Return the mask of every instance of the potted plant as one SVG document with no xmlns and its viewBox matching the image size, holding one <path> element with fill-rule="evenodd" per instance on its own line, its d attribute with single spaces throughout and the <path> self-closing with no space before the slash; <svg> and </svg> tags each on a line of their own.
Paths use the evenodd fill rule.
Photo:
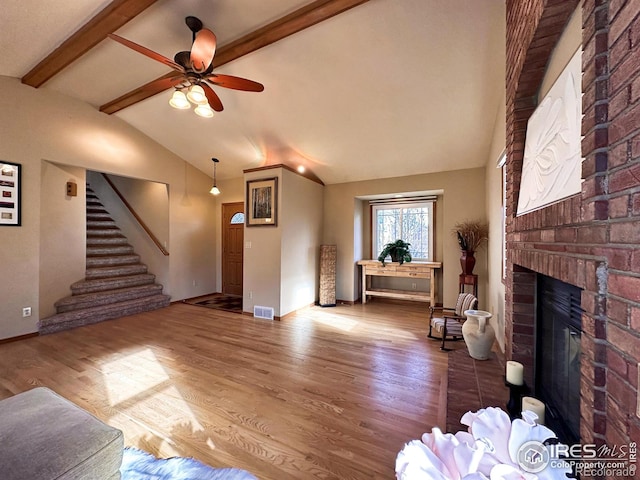
<svg viewBox="0 0 640 480">
<path fill-rule="evenodd" d="M 456 236 L 457 240 L 462 252 L 460 260 L 463 274 L 468 275 L 472 275 L 475 262 L 474 252 L 484 245 L 488 239 L 489 228 L 487 223 L 476 221 L 466 221 L 455 224 L 453 231 Z"/>
<path fill-rule="evenodd" d="M 386 244 L 378 257 L 378 261 L 382 262 L 383 267 L 385 264 L 385 260 L 387 256 L 391 256 L 392 262 L 397 262 L 401 264 L 405 262 L 411 262 L 412 258 L 409 250 L 410 244 L 400 239 L 395 240 L 397 241 L 391 242 Z"/>
</svg>

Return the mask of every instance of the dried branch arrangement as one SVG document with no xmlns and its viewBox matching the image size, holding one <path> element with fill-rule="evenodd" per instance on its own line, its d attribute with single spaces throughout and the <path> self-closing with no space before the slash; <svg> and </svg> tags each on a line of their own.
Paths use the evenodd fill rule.
<svg viewBox="0 0 640 480">
<path fill-rule="evenodd" d="M 456 236 L 461 249 L 462 250 L 471 251 L 475 251 L 483 245 L 488 240 L 489 228 L 487 223 L 476 221 L 465 221 L 456 224 L 452 232 Z"/>
</svg>

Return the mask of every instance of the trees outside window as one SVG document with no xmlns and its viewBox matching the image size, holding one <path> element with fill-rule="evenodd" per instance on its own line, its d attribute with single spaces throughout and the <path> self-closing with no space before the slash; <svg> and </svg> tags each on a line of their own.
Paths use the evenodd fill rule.
<svg viewBox="0 0 640 480">
<path fill-rule="evenodd" d="M 372 235 L 373 255 L 375 259 L 386 244 L 401 239 L 411 244 L 410 252 L 414 261 L 431 261 L 433 257 L 433 202 L 428 202 L 374 205 L 372 211 Z"/>
</svg>

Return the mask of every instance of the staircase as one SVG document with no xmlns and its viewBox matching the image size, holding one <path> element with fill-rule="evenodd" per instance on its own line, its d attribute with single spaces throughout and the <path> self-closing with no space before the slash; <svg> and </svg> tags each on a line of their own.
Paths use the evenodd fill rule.
<svg viewBox="0 0 640 480">
<path fill-rule="evenodd" d="M 85 279 L 71 285 L 72 295 L 62 299 L 55 303 L 57 314 L 41 320 L 39 324 L 39 334 L 46 334 L 165 307 L 169 305 L 170 297 L 162 293 L 163 287 L 155 282 L 155 276 L 147 272 L 147 266 L 141 263 L 139 257 L 103 206 L 93 191 L 87 185 L 87 229 L 86 268 Z"/>
</svg>

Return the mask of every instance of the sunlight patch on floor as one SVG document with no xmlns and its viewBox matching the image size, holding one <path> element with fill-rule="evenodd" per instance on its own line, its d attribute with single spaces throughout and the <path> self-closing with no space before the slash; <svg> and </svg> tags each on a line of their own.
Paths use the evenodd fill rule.
<svg viewBox="0 0 640 480">
<path fill-rule="evenodd" d="M 124 402 L 170 380 L 164 369 L 151 350 L 147 348 L 126 356 L 120 357 L 103 365 L 101 369 L 104 378 L 110 405 L 114 406 Z"/>
<path fill-rule="evenodd" d="M 178 446 L 172 438 L 199 438 L 212 450 L 216 448 L 213 440 L 206 435 L 204 427 L 199 421 L 184 398 L 152 351 L 148 348 L 106 363 L 102 368 L 102 372 L 110 405 L 118 412 L 112 416 L 110 424 L 133 423 L 137 432 L 135 439 L 131 439 L 140 448 L 154 446 L 154 453 L 179 454 Z M 156 425 L 155 429 L 148 425 Z"/>
<path fill-rule="evenodd" d="M 322 324 L 328 326 L 347 332 L 351 331 L 357 326 L 359 322 L 355 320 L 335 315 L 323 313 L 321 316 L 315 317 L 313 319 L 314 321 Z"/>
</svg>

